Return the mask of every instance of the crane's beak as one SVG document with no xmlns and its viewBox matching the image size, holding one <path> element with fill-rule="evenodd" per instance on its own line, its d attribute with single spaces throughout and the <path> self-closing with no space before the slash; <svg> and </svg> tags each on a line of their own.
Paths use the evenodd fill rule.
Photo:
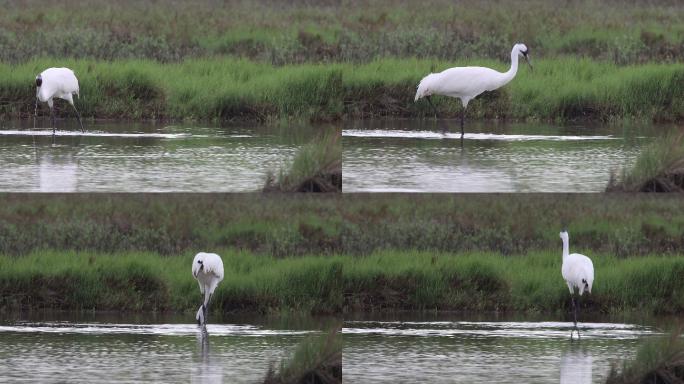
<svg viewBox="0 0 684 384">
<path fill-rule="evenodd" d="M 529 66 L 531 71 L 533 71 L 533 67 L 529 58 L 529 55 L 527 54 L 525 54 L 523 55 L 526 61 Z"/>
</svg>

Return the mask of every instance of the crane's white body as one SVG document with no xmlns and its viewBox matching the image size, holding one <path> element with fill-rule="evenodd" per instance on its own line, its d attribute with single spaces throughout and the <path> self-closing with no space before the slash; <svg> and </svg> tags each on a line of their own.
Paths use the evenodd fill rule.
<svg viewBox="0 0 684 384">
<path fill-rule="evenodd" d="M 511 81 L 516 75 L 518 68 L 519 55 L 527 55 L 528 49 L 524 44 L 515 44 L 511 52 L 511 66 L 509 70 L 503 73 L 486 67 L 468 66 L 470 67 L 456 67 L 447 69 L 439 73 L 432 73 L 423 78 L 419 84 L 417 90 L 415 97 L 415 102 L 421 98 L 433 95 L 443 95 L 460 99 L 464 108 L 467 108 L 469 101 L 486 91 L 492 91 L 505 85 Z"/>
<path fill-rule="evenodd" d="M 193 276 L 198 282 L 200 288 L 200 292 L 204 295 L 203 303 L 200 307 L 196 315 L 196 319 L 200 325 L 206 324 L 206 313 L 208 304 L 211 296 L 214 292 L 217 286 L 224 279 L 224 270 L 221 257 L 217 254 L 200 252 L 194 258 L 192 266 L 192 272 Z"/>
<path fill-rule="evenodd" d="M 68 101 L 76 113 L 82 132 L 85 132 L 80 115 L 73 101 L 73 95 L 79 96 L 79 83 L 73 71 L 67 68 L 48 68 L 36 76 L 36 103 L 34 113 L 34 117 L 37 113 L 38 101 L 47 103 L 50 109 L 51 119 L 53 130 L 53 137 L 55 133 L 54 102 L 54 98 L 60 98 Z"/>
<path fill-rule="evenodd" d="M 567 284 L 571 294 L 577 289 L 580 296 L 585 292 L 591 293 L 594 277 L 594 269 L 592 261 L 587 256 L 575 253 L 569 255 L 569 237 L 567 232 L 564 231 L 559 234 L 563 242 L 563 260 L 561 269 L 562 275 Z"/>
<path fill-rule="evenodd" d="M 73 71 L 67 68 L 49 68 L 39 74 L 42 81 L 40 86 L 37 86 L 36 96 L 39 101 L 43 102 L 47 102 L 49 107 L 53 109 L 53 98 L 59 98 L 66 100 L 72 105 L 74 105 L 73 99 L 73 95 L 79 96 L 79 83 Z"/>
<path fill-rule="evenodd" d="M 564 230 L 560 234 L 563 244 L 561 273 L 570 291 L 574 318 L 574 327 L 571 333 L 571 342 L 573 339 L 573 332 L 577 330 L 578 340 L 580 336 L 579 328 L 577 326 L 577 309 L 578 305 L 575 302 L 575 290 L 577 289 L 580 296 L 585 292 L 591 293 L 594 277 L 594 269 L 592 261 L 586 256 L 579 254 L 569 254 L 569 237 L 568 232 Z"/>
</svg>

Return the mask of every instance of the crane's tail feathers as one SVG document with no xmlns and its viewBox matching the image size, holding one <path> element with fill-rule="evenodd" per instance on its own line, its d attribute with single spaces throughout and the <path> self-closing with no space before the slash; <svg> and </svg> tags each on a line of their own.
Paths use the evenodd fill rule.
<svg viewBox="0 0 684 384">
<path fill-rule="evenodd" d="M 432 95 L 433 91 L 431 90 L 432 86 L 435 81 L 435 74 L 431 73 L 423 78 L 418 85 L 416 94 L 414 100 L 415 102 L 421 98 Z"/>
<path fill-rule="evenodd" d="M 196 315 L 196 319 L 198 323 L 198 325 L 201 325 L 205 324 L 203 305 L 199 307 L 199 308 Z"/>
</svg>

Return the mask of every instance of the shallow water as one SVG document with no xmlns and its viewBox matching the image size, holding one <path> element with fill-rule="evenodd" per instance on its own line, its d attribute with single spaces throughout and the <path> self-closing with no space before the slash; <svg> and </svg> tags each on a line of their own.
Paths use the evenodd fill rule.
<svg viewBox="0 0 684 384">
<path fill-rule="evenodd" d="M 121 316 L 113 318 L 101 317 L 60 319 L 2 320 L 0 326 L 0 380 L 42 382 L 66 381 L 71 382 L 141 382 L 255 383 L 263 380 L 269 365 L 289 356 L 305 335 L 321 332 L 315 326 L 322 324 L 314 319 L 299 321 L 272 319 L 268 321 L 253 319 L 222 319 L 208 325 L 208 337 L 202 338 L 197 326 L 189 323 L 178 323 L 192 316 L 169 318 L 153 318 Z"/>
<path fill-rule="evenodd" d="M 611 173 L 632 165 L 640 150 L 660 128 L 656 127 L 580 126 L 555 126 L 535 124 L 500 124 L 475 122 L 467 125 L 462 143 L 457 120 L 395 120 L 375 122 L 351 122 L 343 127 L 343 192 L 596 192 L 605 190 Z"/>
<path fill-rule="evenodd" d="M 311 140 L 318 128 L 309 126 L 290 126 L 278 128 L 257 126 L 204 127 L 180 125 L 175 126 L 135 123 L 95 123 L 86 125 L 86 132 L 82 133 L 77 124 L 67 119 L 58 123 L 59 128 L 53 141 L 51 129 L 39 127 L 47 125 L 48 121 L 38 121 L 39 128 L 33 128 L 32 121 L 6 122 L 0 128 L 0 191 L 27 192 L 167 192 L 175 191 L 190 192 L 250 192 L 262 189 L 268 172 L 278 170 L 292 159 L 300 146 Z"/>
<path fill-rule="evenodd" d="M 640 339 L 663 335 L 655 326 L 605 322 L 592 322 L 580 323 L 581 341 L 570 342 L 569 338 L 573 323 L 549 321 L 479 320 L 474 321 L 441 319 L 437 321 L 422 320 L 414 321 L 404 319 L 395 321 L 369 320 L 344 321 L 343 374 L 346 382 L 406 383 L 415 382 L 446 383 L 494 382 L 499 383 L 604 383 L 611 365 L 634 355 Z"/>
</svg>

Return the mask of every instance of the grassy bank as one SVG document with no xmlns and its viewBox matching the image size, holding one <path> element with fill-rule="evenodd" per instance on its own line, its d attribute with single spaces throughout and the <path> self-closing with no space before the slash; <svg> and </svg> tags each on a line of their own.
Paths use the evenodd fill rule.
<svg viewBox="0 0 684 384">
<path fill-rule="evenodd" d="M 387 249 L 410 249 L 439 252 L 492 252 L 508 255 L 560 249 L 559 230 L 564 227 L 569 228 L 572 246 L 622 258 L 656 254 L 679 254 L 684 247 L 684 199 L 678 196 L 614 194 L 607 195 L 591 194 L 512 194 L 508 195 L 388 194 L 315 195 L 265 194 L 144 194 L 0 194 L 0 254 L 21 255 L 43 249 L 74 251 L 114 252 L 145 251 L 167 255 L 196 252 L 201 249 L 235 249 L 281 257 L 313 254 L 320 255 L 342 254 L 363 255 Z"/>
<path fill-rule="evenodd" d="M 233 55 L 281 65 L 300 62 L 369 61 L 379 57 L 425 57 L 449 59 L 460 57 L 506 58 L 514 41 L 523 41 L 533 48 L 531 52 L 549 57 L 567 54 L 611 61 L 622 64 L 650 61 L 681 61 L 684 54 L 684 7 L 680 2 L 664 0 L 627 2 L 587 0 L 573 2 L 529 0 L 510 2 L 490 0 L 475 3 L 434 0 L 411 2 L 352 0 L 336 2 L 290 1 L 286 2 L 233 0 L 224 2 L 201 0 L 190 3 L 175 1 L 163 3 L 127 0 L 116 2 L 97 0 L 82 2 L 72 0 L 56 1 L 5 1 L 0 19 L 0 62 L 24 62 L 38 55 L 58 57 L 110 59 L 142 58 L 165 61 L 220 55 Z"/>
<path fill-rule="evenodd" d="M 571 303 L 568 289 L 561 275 L 561 251 L 541 252 L 504 257 L 498 254 L 476 253 L 451 254 L 409 251 L 387 251 L 345 261 L 344 270 L 345 311 L 424 310 L 523 311 L 542 312 L 571 311 Z M 684 313 L 684 255 L 664 257 L 655 255 L 629 259 L 621 259 L 571 246 L 571 251 L 583 252 L 592 258 L 596 277 L 591 295 L 579 299 L 582 310 L 606 313 L 618 313 L 622 311 L 638 311 L 642 313 L 677 314 Z"/>
<path fill-rule="evenodd" d="M 630 192 L 684 192 L 684 131 L 679 132 L 672 132 L 657 139 L 643 150 L 637 158 L 636 163 L 631 168 L 623 169 L 620 175 L 616 178 L 612 178 L 607 187 L 607 191 Z"/>
<path fill-rule="evenodd" d="M 199 287 L 190 272 L 193 253 L 165 257 L 150 253 L 134 253 L 108 254 L 84 252 L 40 251 L 21 257 L 0 256 L 0 308 L 12 310 L 20 309 L 119 310 L 146 311 L 182 311 L 194 313 L 201 302 Z M 212 297 L 210 312 L 256 311 L 261 312 L 288 311 L 318 314 L 330 314 L 339 312 L 342 304 L 341 277 L 341 259 L 337 257 L 304 257 L 280 259 L 243 252 L 219 251 L 224 263 L 225 276 Z"/>
<path fill-rule="evenodd" d="M 264 190 L 266 192 L 342 192 L 342 145 L 340 132 L 322 134 L 300 149 L 288 167 L 279 171 L 277 176 L 273 173 L 269 173 Z"/>
<path fill-rule="evenodd" d="M 555 251 L 506 256 L 494 253 L 445 253 L 410 251 L 385 251 L 366 256 L 306 256 L 282 259 L 229 250 L 218 250 L 224 260 L 225 276 L 214 295 L 211 310 L 218 312 L 254 311 L 263 313 L 285 311 L 319 314 L 334 314 L 343 311 L 446 310 L 553 312 L 570 310 L 570 296 L 560 273 L 561 255 Z M 28 309 L 174 311 L 194 313 L 201 299 L 198 287 L 189 270 L 193 254 L 170 256 L 135 252 L 108 254 L 86 252 L 38 251 L 22 257 L 0 256 L 0 307 L 4 310 Z M 579 300 L 584 311 L 610 313 L 638 310 L 642 313 L 667 314 L 684 314 L 684 255 L 657 256 L 651 255 L 638 258 L 622 259 L 573 246 L 576 251 L 585 253 L 592 257 L 597 272 L 592 294 Z"/>
<path fill-rule="evenodd" d="M 508 63 L 476 59 L 457 61 L 402 59 L 382 59 L 363 64 L 340 63 L 291 65 L 279 67 L 244 59 L 212 58 L 165 64 L 148 61 L 128 60 L 111 62 L 87 60 L 39 59 L 16 65 L 0 65 L 0 114 L 6 118 L 33 116 L 35 93 L 34 79 L 37 73 L 50 66 L 68 66 L 75 70 L 81 84 L 81 98 L 75 102 L 85 118 L 103 118 L 272 121 L 280 119 L 327 121 L 345 118 L 364 118 L 389 116 L 410 117 L 433 116 L 426 102 L 414 103 L 415 89 L 420 79 L 428 73 L 457 65 L 485 65 L 506 71 Z M 608 120 L 626 118 L 661 121 L 678 121 L 684 119 L 684 64 L 653 64 L 619 67 L 610 63 L 574 58 L 537 60 L 534 73 L 522 67 L 517 78 L 503 89 L 486 94 L 469 105 L 468 117 L 525 120 Z M 450 98 L 441 97 L 434 100 L 441 117 L 455 117 L 460 115 L 460 103 Z M 72 117 L 73 111 L 61 102 L 58 114 Z M 48 115 L 47 108 L 43 106 L 41 114 Z"/>
</svg>

